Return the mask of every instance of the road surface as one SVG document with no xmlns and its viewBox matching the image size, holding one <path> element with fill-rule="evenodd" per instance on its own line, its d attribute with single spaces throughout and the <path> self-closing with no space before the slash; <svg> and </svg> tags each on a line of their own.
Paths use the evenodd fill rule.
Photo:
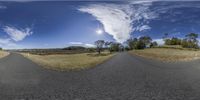
<svg viewBox="0 0 200 100">
<path fill-rule="evenodd" d="M 86 70 L 75 72 L 60 72 L 49 70 L 44 69 L 31 61 L 18 54 L 12 53 L 10 55 L 4 58 L 0 59 L 0 100 L 200 100 L 200 60 L 190 62 L 182 63 L 164 63 L 156 61 L 150 60 L 145 59 L 140 57 L 130 55 L 127 53 L 120 53 L 115 56 L 111 59 L 104 63 L 94 68 Z"/>
</svg>

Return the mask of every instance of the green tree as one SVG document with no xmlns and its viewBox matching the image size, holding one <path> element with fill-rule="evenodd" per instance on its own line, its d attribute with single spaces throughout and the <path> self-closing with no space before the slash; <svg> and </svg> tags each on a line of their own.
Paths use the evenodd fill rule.
<svg viewBox="0 0 200 100">
<path fill-rule="evenodd" d="M 137 38 L 133 38 L 135 39 L 130 39 L 126 42 L 128 42 L 128 46 L 129 46 L 131 50 L 134 49 L 136 49 L 138 40 Z"/>
<path fill-rule="evenodd" d="M 175 37 L 173 37 L 170 42 L 170 45 L 181 45 L 181 39 L 179 39 Z"/>
<path fill-rule="evenodd" d="M 110 51 L 108 52 L 112 53 L 111 48 L 111 46 L 113 42 L 111 42 L 107 41 L 106 43 L 105 41 L 105 47 Z"/>
<path fill-rule="evenodd" d="M 194 42 L 197 42 L 198 34 L 194 33 L 190 33 L 186 35 L 186 39 Z"/>
<path fill-rule="evenodd" d="M 185 36 L 186 37 L 183 41 L 182 39 L 182 46 L 186 48 L 199 48 L 198 43 L 198 39 L 197 41 L 198 35 L 199 34 L 194 33 L 190 33 Z"/>
<path fill-rule="evenodd" d="M 152 41 L 151 37 L 147 36 L 143 36 L 139 38 L 139 42 L 141 43 L 138 43 L 142 45 L 145 44 L 145 48 L 144 46 L 145 49 L 148 45 L 149 47 Z"/>
<path fill-rule="evenodd" d="M 118 43 L 112 42 L 110 48 L 111 53 L 112 52 L 115 51 L 119 51 L 120 49 L 120 45 L 122 44 Z"/>
<path fill-rule="evenodd" d="M 135 50 L 136 49 L 142 49 L 146 48 L 145 42 L 141 40 L 140 39 L 137 43 Z"/>
<path fill-rule="evenodd" d="M 155 41 L 151 43 L 150 46 L 151 47 L 157 47 L 158 45 L 159 44 Z"/>
<path fill-rule="evenodd" d="M 165 39 L 164 41 L 165 43 L 163 44 L 167 45 L 171 45 L 171 39 Z"/>
<path fill-rule="evenodd" d="M 103 41 L 105 40 L 98 40 L 94 42 L 96 43 L 95 44 L 97 48 L 97 52 L 100 54 L 105 42 Z"/>
</svg>

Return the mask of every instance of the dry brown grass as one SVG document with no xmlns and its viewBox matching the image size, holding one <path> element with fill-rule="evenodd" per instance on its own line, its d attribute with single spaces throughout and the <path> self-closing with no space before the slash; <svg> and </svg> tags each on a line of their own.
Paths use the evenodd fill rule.
<svg viewBox="0 0 200 100">
<path fill-rule="evenodd" d="M 9 53 L 4 51 L 0 51 L 0 58 L 2 58 L 8 55 L 9 55 Z"/>
<path fill-rule="evenodd" d="M 105 53 L 101 53 L 103 54 L 99 55 L 95 53 L 89 53 L 75 54 L 71 54 L 55 55 L 39 55 L 27 54 L 23 53 L 24 56 L 39 64 L 40 65 L 44 66 L 46 68 L 56 70 L 62 71 L 71 70 L 79 70 L 84 69 L 95 66 L 95 65 L 99 64 L 113 56 L 113 54 Z"/>
<path fill-rule="evenodd" d="M 188 61 L 198 59 L 200 58 L 200 51 L 198 50 L 194 51 L 196 50 L 181 50 L 177 49 L 163 48 L 150 48 L 148 49 L 140 50 L 136 50 L 130 51 L 130 53 L 135 54 L 139 56 L 145 57 L 153 59 L 155 59 L 163 61 L 171 62 L 184 61 Z"/>
</svg>

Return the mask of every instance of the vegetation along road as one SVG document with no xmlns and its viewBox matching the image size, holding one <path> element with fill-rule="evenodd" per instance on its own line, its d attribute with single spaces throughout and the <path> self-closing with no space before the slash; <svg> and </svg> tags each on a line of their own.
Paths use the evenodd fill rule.
<svg viewBox="0 0 200 100">
<path fill-rule="evenodd" d="M 0 96 L 1 100 L 200 100 L 200 66 L 200 61 L 198 60 L 187 62 L 170 63 L 154 61 L 152 60 L 146 59 L 123 52 L 124 53 L 119 53 L 111 59 L 102 64 L 98 65 L 97 67 L 85 70 L 79 71 L 57 72 L 59 71 L 48 70 L 41 67 L 29 60 L 25 58 L 20 54 L 12 53 L 6 57 L 0 59 Z"/>
</svg>

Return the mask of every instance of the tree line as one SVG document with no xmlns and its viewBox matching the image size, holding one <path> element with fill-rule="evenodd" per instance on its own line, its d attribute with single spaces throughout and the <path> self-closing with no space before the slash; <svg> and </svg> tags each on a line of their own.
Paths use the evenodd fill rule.
<svg viewBox="0 0 200 100">
<path fill-rule="evenodd" d="M 182 38 L 174 37 L 170 38 L 168 33 L 165 33 L 163 37 L 164 45 L 180 45 L 184 48 L 193 48 L 198 49 L 199 47 L 198 43 L 199 43 L 198 39 L 196 38 L 198 38 L 198 34 L 194 33 L 190 33 L 184 36 L 186 37 Z M 128 40 L 128 44 L 131 50 L 132 49 L 142 49 L 146 48 L 150 47 L 149 48 L 158 46 L 158 43 L 154 41 L 153 43 L 151 37 L 147 36 L 143 36 L 141 37 L 138 39 L 139 38 L 130 39 Z"/>
<path fill-rule="evenodd" d="M 115 42 L 111 42 L 102 40 L 97 40 L 97 42 L 96 40 L 94 44 L 96 45 L 96 49 L 99 54 L 100 54 L 103 49 L 108 49 L 110 53 L 114 52 L 115 51 L 123 51 L 124 50 L 124 46 L 120 43 Z"/>
<path fill-rule="evenodd" d="M 194 33 L 190 33 L 184 36 L 186 37 L 182 39 L 183 38 L 179 38 L 175 37 L 169 38 L 169 34 L 167 33 L 165 33 L 163 39 L 165 43 L 165 45 L 180 45 L 184 48 L 193 48 L 198 49 L 199 47 L 198 43 L 199 43 L 198 39 L 196 38 L 198 38 L 198 34 Z"/>
<path fill-rule="evenodd" d="M 100 54 L 103 49 L 107 49 L 111 52 L 118 51 L 129 50 L 138 49 L 142 49 L 156 47 L 158 46 L 158 44 L 155 40 L 154 42 L 150 36 L 142 36 L 138 38 L 131 38 L 126 41 L 126 43 L 127 45 L 125 46 L 119 43 L 115 42 L 106 42 L 103 40 L 99 40 L 95 41 L 96 49 L 99 54 Z M 198 42 L 199 42 L 197 38 L 198 38 L 198 34 L 194 33 L 190 33 L 186 35 L 185 34 L 185 38 L 180 38 L 174 37 L 170 38 L 169 35 L 170 34 L 165 33 L 163 37 L 164 45 L 180 45 L 184 48 L 195 48 L 195 49 L 199 48 Z"/>
<path fill-rule="evenodd" d="M 80 46 L 72 46 L 65 48 L 62 49 L 65 50 L 77 50 L 93 52 L 97 51 L 99 54 L 104 50 L 108 50 L 110 53 L 118 51 L 130 50 L 137 49 L 142 49 L 149 48 L 158 47 L 158 43 L 155 41 L 149 36 L 142 36 L 138 38 L 131 38 L 127 40 L 125 44 L 123 44 L 115 42 L 106 41 L 102 40 L 98 40 L 93 43 L 96 45 L 96 48 L 88 48 Z M 164 42 L 164 45 L 180 45 L 184 48 L 195 48 L 195 49 L 199 48 L 198 42 L 198 34 L 194 33 L 190 33 L 184 36 L 186 37 L 182 38 L 174 37 L 169 37 L 169 34 L 165 33 L 163 37 L 162 38 Z"/>
</svg>

